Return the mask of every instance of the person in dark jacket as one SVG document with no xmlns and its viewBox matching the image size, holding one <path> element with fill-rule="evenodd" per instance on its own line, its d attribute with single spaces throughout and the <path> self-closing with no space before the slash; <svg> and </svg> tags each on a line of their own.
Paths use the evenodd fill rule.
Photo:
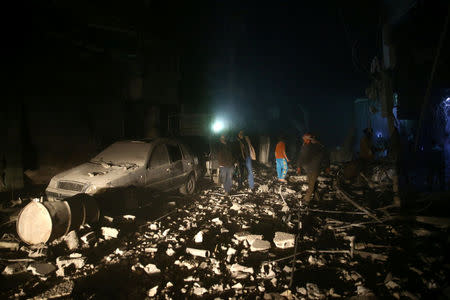
<svg viewBox="0 0 450 300">
<path fill-rule="evenodd" d="M 305 170 L 308 180 L 308 189 L 304 199 L 307 202 L 311 200 L 311 196 L 313 195 L 317 179 L 321 171 L 325 169 L 328 174 L 330 171 L 330 164 L 328 151 L 326 150 L 325 146 L 318 142 L 316 138 L 308 133 L 303 136 L 303 144 L 297 160 L 297 174 L 301 174 L 301 167 Z"/>
<path fill-rule="evenodd" d="M 256 159 L 254 149 L 248 136 L 244 136 L 244 132 L 242 130 L 238 132 L 237 138 L 238 148 L 237 152 L 239 170 L 238 183 L 241 188 L 243 185 L 245 170 L 247 171 L 248 184 L 251 191 L 254 189 L 254 178 L 252 168 L 252 160 Z"/>
<path fill-rule="evenodd" d="M 227 141 L 225 135 L 221 135 L 217 155 L 219 167 L 219 177 L 225 191 L 225 195 L 229 195 L 231 191 L 232 185 L 232 179 L 234 168 L 235 159 L 234 159 L 232 150 L 231 146 Z"/>
</svg>

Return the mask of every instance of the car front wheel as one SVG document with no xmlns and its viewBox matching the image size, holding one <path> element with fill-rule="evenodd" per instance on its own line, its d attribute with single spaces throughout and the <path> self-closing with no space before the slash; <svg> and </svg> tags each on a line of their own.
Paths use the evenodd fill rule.
<svg viewBox="0 0 450 300">
<path fill-rule="evenodd" d="M 196 182 L 194 174 L 190 174 L 186 182 L 183 186 L 180 187 L 180 193 L 185 195 L 189 195 L 194 193 L 196 186 Z"/>
</svg>

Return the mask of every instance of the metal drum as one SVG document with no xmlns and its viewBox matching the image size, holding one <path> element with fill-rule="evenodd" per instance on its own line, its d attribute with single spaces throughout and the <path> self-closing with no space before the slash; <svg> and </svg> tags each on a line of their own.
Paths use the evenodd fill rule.
<svg viewBox="0 0 450 300">
<path fill-rule="evenodd" d="M 98 221 L 100 213 L 96 202 L 94 198 L 86 194 L 79 194 L 61 201 L 54 201 L 38 202 L 32 201 L 21 210 L 18 216 L 16 227 L 17 232 L 22 241 L 30 245 L 46 243 L 54 240 L 65 235 L 72 230 L 77 230 L 82 225 L 86 223 L 93 223 Z"/>
</svg>

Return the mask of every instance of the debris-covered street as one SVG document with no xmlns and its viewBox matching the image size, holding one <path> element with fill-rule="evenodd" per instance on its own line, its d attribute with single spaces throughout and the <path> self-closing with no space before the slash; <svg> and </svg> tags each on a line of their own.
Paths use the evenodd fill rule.
<svg viewBox="0 0 450 300">
<path fill-rule="evenodd" d="M 145 205 L 133 214 L 103 216 L 99 224 L 83 226 L 80 230 L 42 247 L 30 247 L 21 242 L 15 234 L 13 224 L 2 225 L 1 258 L 1 298 L 57 298 L 92 299 L 105 298 L 134 299 L 153 297 L 163 299 L 198 298 L 322 299 L 364 296 L 382 299 L 435 299 L 449 297 L 448 275 L 450 270 L 448 228 L 449 224 L 438 222 L 434 225 L 425 217 L 420 218 L 403 217 L 398 208 L 389 208 L 392 198 L 389 176 L 382 177 L 373 187 L 338 184 L 337 175 L 340 167 L 333 164 L 331 174 L 319 177 L 317 198 L 308 204 L 301 201 L 306 189 L 306 176 L 290 174 L 287 185 L 278 183 L 273 170 L 260 165 L 255 172 L 256 189 L 253 194 L 243 189 L 225 198 L 222 188 L 206 182 L 204 188 L 192 196 L 181 196 L 177 194 L 149 195 Z M 14 208 L 23 207 L 30 199 L 24 199 Z M 360 208 L 355 207 L 348 199 L 355 202 Z M 372 197 L 377 203 L 368 201 Z"/>
</svg>

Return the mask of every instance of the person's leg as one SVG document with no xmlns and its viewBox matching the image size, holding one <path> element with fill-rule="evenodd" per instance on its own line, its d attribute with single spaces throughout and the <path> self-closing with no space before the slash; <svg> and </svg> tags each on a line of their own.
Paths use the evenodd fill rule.
<svg viewBox="0 0 450 300">
<path fill-rule="evenodd" d="M 252 170 L 252 162 L 251 157 L 247 157 L 246 160 L 246 166 L 248 173 L 248 180 L 249 188 L 252 189 L 254 188 L 254 178 Z"/>
<path fill-rule="evenodd" d="M 319 174 L 319 172 L 317 171 L 313 171 L 309 173 L 308 174 L 308 188 L 307 192 L 305 196 L 305 201 L 310 201 L 312 196 L 314 192 L 316 181 Z"/>
<path fill-rule="evenodd" d="M 220 167 L 219 170 L 219 183 L 223 185 L 225 182 L 225 172 L 224 167 Z"/>
<path fill-rule="evenodd" d="M 282 171 L 281 175 L 282 179 L 286 179 L 285 178 L 287 174 L 288 166 L 287 161 L 286 159 L 282 159 Z"/>
<path fill-rule="evenodd" d="M 231 167 L 226 167 L 225 170 L 225 181 L 224 186 L 225 192 L 229 194 L 231 191 L 232 186 L 232 182 L 233 168 Z"/>
<path fill-rule="evenodd" d="M 239 170 L 238 179 L 238 185 L 240 189 L 243 185 L 244 178 L 244 174 L 245 162 L 241 161 L 239 161 L 238 164 L 238 172 Z"/>
<path fill-rule="evenodd" d="M 282 159 L 278 159 L 277 157 L 276 162 L 276 166 L 278 178 L 279 179 L 283 178 L 282 177 Z"/>
</svg>

